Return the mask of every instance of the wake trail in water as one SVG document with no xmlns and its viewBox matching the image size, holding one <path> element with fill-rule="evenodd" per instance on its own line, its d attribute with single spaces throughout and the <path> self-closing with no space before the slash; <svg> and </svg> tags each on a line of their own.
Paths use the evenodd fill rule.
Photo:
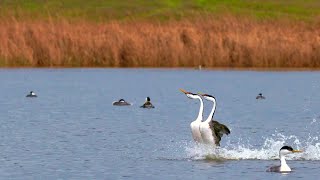
<svg viewBox="0 0 320 180">
<path fill-rule="evenodd" d="M 236 143 L 232 143 L 228 142 L 222 147 L 215 148 L 204 145 L 198 145 L 192 142 L 188 143 L 182 143 L 184 144 L 179 146 L 184 149 L 186 155 L 186 159 L 195 160 L 211 160 L 215 161 L 224 160 L 274 160 L 279 158 L 279 151 L 281 147 L 285 145 L 289 145 L 296 149 L 303 150 L 303 153 L 297 153 L 293 155 L 288 155 L 287 158 L 289 160 L 320 160 L 320 144 L 318 141 L 318 136 L 314 137 L 310 137 L 305 140 L 301 141 L 295 136 L 286 136 L 280 133 L 276 133 L 271 137 L 265 139 L 263 145 L 260 147 L 254 147 L 247 143 L 243 143 L 243 140 L 241 139 Z"/>
</svg>

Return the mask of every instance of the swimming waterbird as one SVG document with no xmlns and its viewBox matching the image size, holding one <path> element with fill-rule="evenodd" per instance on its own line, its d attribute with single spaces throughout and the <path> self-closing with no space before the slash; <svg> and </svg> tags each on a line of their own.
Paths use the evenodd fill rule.
<svg viewBox="0 0 320 180">
<path fill-rule="evenodd" d="M 113 105 L 116 106 L 126 106 L 131 105 L 131 104 L 127 102 L 123 99 L 121 99 L 118 101 L 113 102 Z"/>
<path fill-rule="evenodd" d="M 268 169 L 267 172 L 278 172 L 282 173 L 291 172 L 291 168 L 287 165 L 285 158 L 286 155 L 294 153 L 299 153 L 303 151 L 299 150 L 295 150 L 290 146 L 284 146 L 280 149 L 279 153 L 280 161 L 280 165 L 278 166 L 273 166 Z"/>
<path fill-rule="evenodd" d="M 148 97 L 147 96 L 146 101 L 142 106 L 139 107 L 144 108 L 156 108 L 152 105 L 150 97 Z"/>
<path fill-rule="evenodd" d="M 265 99 L 265 97 L 261 94 L 263 93 L 259 93 L 257 97 L 255 98 L 258 99 Z"/>
<path fill-rule="evenodd" d="M 29 91 L 31 92 L 27 95 L 25 96 L 28 97 L 37 97 L 37 96 L 33 91 Z"/>
</svg>

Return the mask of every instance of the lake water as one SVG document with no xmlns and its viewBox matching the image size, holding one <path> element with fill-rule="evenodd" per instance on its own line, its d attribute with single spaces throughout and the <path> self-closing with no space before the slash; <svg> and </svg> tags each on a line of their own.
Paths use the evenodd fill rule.
<svg viewBox="0 0 320 180">
<path fill-rule="evenodd" d="M 320 72 L 265 72 L 243 71 L 208 71 L 164 69 L 0 69 L 0 87 L 0 149 L 0 179 L 208 179 L 318 179 L 320 164 L 319 128 L 320 124 Z M 179 87 L 195 93 L 200 92 L 214 95 L 217 99 L 216 119 L 231 128 L 231 134 L 222 138 L 220 150 L 195 145 L 191 136 L 190 124 L 198 114 L 199 104 L 197 100 L 188 99 L 183 93 L 179 92 Z M 284 144 L 299 149 L 303 149 L 304 153 L 287 156 L 287 162 L 294 172 L 287 174 L 269 173 L 265 170 L 272 165 L 278 165 L 278 151 Z M 112 102 L 121 98 L 133 103 L 133 106 L 122 107 L 112 106 Z M 148 95 L 151 99 L 155 109 L 139 109 Z M 204 118 L 208 115 L 212 104 L 205 100 Z M 28 98 L 24 97 L 32 90 L 38 94 L 38 98 Z M 261 92 L 265 96 L 266 100 L 255 100 L 256 95 Z"/>
</svg>

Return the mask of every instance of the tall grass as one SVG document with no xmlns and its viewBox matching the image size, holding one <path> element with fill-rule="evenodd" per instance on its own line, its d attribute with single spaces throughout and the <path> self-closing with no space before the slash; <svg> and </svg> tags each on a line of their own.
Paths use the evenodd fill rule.
<svg viewBox="0 0 320 180">
<path fill-rule="evenodd" d="M 309 67 L 320 67 L 320 23 L 307 24 L 302 22 L 284 21 L 260 21 L 243 18 L 239 19 L 232 16 L 221 18 L 203 16 L 192 20 L 169 21 L 163 22 L 134 21 L 97 23 L 88 21 L 70 22 L 66 20 L 54 21 L 37 20 L 23 21 L 14 19 L 0 20 L 0 66 L 7 67 L 116 67 L 194 67 L 200 65 L 207 67 Z"/>
</svg>

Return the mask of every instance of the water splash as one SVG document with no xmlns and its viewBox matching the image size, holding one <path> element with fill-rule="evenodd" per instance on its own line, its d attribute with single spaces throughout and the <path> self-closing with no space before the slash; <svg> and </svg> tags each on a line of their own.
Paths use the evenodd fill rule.
<svg viewBox="0 0 320 180">
<path fill-rule="evenodd" d="M 206 145 L 197 145 L 193 143 L 189 143 L 185 148 L 186 156 L 192 160 L 214 160 L 212 161 L 229 160 L 273 160 L 278 159 L 278 153 L 280 148 L 285 145 L 289 145 L 296 149 L 303 150 L 303 153 L 296 154 L 287 156 L 287 159 L 292 160 L 320 160 L 320 143 L 318 143 L 318 137 L 313 137 L 309 136 L 306 140 L 303 140 L 303 144 L 299 139 L 299 138 L 293 135 L 289 136 L 286 136 L 280 133 L 275 133 L 271 137 L 265 138 L 264 143 L 259 147 L 255 147 L 247 143 L 241 143 L 245 140 L 239 139 L 237 143 L 232 143 L 228 142 L 224 147 L 213 148 Z"/>
</svg>

